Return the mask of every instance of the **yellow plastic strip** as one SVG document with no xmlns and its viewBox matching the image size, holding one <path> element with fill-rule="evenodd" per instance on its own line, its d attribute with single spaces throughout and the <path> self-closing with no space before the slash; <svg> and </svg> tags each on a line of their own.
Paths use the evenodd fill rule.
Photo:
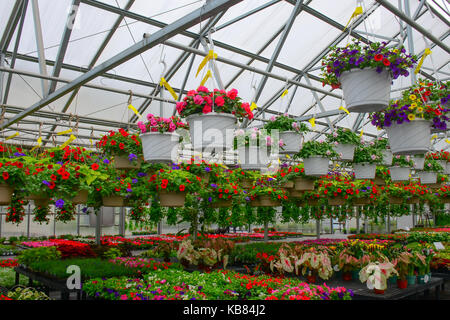
<svg viewBox="0 0 450 320">
<path fill-rule="evenodd" d="M 357 7 L 356 7 L 355 11 L 352 14 L 343 31 L 345 31 L 348 26 L 353 18 L 354 18 L 363 13 L 363 10 L 361 6 Z"/>
<path fill-rule="evenodd" d="M 212 77 L 212 73 L 211 70 L 208 70 L 205 76 L 202 81 L 201 80 L 200 86 L 204 86 L 205 84 L 208 80 L 209 79 Z"/>
<path fill-rule="evenodd" d="M 58 137 L 60 135 L 64 135 L 70 133 L 71 133 L 74 131 L 71 129 L 57 133 Z"/>
<path fill-rule="evenodd" d="M 142 116 L 134 106 L 130 104 L 128 107 L 128 109 L 132 110 L 139 118 L 142 118 Z"/>
<path fill-rule="evenodd" d="M 164 86 L 171 94 L 174 99 L 174 100 L 178 100 L 178 96 L 170 85 L 165 79 L 164 77 L 162 78 L 161 79 L 160 86 Z"/>
<path fill-rule="evenodd" d="M 218 55 L 213 52 L 215 51 L 211 50 L 210 50 L 208 54 L 209 55 L 206 55 L 202 62 L 200 64 L 197 71 L 196 77 L 198 77 L 198 76 L 201 71 L 206 65 L 209 61 L 213 59 L 217 59 Z"/>
<path fill-rule="evenodd" d="M 16 137 L 19 136 L 19 132 L 16 132 L 16 133 L 10 136 L 5 139 L 7 141 Z"/>
<path fill-rule="evenodd" d="M 316 126 L 315 122 L 315 118 L 310 118 L 312 119 L 308 120 L 313 128 Z"/>
<path fill-rule="evenodd" d="M 255 102 L 252 102 L 251 106 L 250 107 L 251 112 L 252 111 L 258 108 L 257 107 L 257 106 Z"/>
<path fill-rule="evenodd" d="M 345 107 L 341 106 L 340 108 L 339 106 L 339 110 L 341 110 L 345 112 L 349 115 L 350 113 Z"/>
<path fill-rule="evenodd" d="M 449 144 L 450 144 L 450 140 L 449 139 L 445 139 L 445 142 Z"/>
<path fill-rule="evenodd" d="M 426 48 L 423 55 L 422 56 L 414 72 L 416 74 L 418 74 L 423 64 L 425 58 L 433 52 L 428 48 Z"/>
<path fill-rule="evenodd" d="M 283 93 L 282 92 L 281 98 L 285 97 L 289 92 L 287 88 Z"/>
<path fill-rule="evenodd" d="M 37 141 L 38 145 L 37 143 L 37 146 L 36 146 L 31 149 L 31 153 L 32 152 L 36 149 L 40 147 L 42 144 L 42 137 L 40 137 Z"/>
<path fill-rule="evenodd" d="M 61 144 L 60 149 L 63 149 L 75 140 L 76 140 L 76 137 L 73 135 L 71 135 L 69 139 L 62 145 Z"/>
</svg>

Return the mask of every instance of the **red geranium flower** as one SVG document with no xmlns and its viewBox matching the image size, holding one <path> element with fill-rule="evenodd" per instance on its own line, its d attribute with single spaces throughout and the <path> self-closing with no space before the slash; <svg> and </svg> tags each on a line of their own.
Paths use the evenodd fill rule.
<svg viewBox="0 0 450 320">
<path fill-rule="evenodd" d="M 95 164 L 92 164 L 91 169 L 95 171 L 99 169 L 99 165 L 97 163 L 93 163 Z"/>
<path fill-rule="evenodd" d="M 3 179 L 6 180 L 10 179 L 9 178 L 9 173 L 7 172 L 3 172 L 2 176 L 3 174 Z"/>
<path fill-rule="evenodd" d="M 384 58 L 386 59 L 383 59 L 383 63 L 385 66 L 389 66 L 391 63 L 388 59 Z"/>
<path fill-rule="evenodd" d="M 383 60 L 383 55 L 379 54 L 378 54 L 374 56 L 374 60 L 376 61 L 380 61 Z"/>
</svg>

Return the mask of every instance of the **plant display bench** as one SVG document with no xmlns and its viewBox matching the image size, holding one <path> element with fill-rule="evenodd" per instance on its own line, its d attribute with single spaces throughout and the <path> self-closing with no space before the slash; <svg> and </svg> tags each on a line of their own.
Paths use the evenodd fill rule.
<svg viewBox="0 0 450 320">
<path fill-rule="evenodd" d="M 77 300 L 86 300 L 86 294 L 82 290 L 74 289 L 71 290 L 67 288 L 66 279 L 63 280 L 52 277 L 41 273 L 35 272 L 27 268 L 21 267 L 23 266 L 19 266 L 14 268 L 16 273 L 15 280 L 15 285 L 19 285 L 20 281 L 20 275 L 23 275 L 29 278 L 29 286 L 33 286 L 33 281 L 37 281 L 47 288 L 47 292 L 45 292 L 48 296 L 50 291 L 56 291 L 61 293 L 61 300 L 70 300 L 70 293 L 77 293 Z"/>
<path fill-rule="evenodd" d="M 430 289 L 434 289 L 435 293 L 435 299 L 439 301 L 441 288 L 444 282 L 444 279 L 432 276 L 430 281 L 425 284 L 420 284 L 408 285 L 408 287 L 404 289 L 399 289 L 396 284 L 387 283 L 387 288 L 384 294 L 376 294 L 373 289 L 368 289 L 365 283 L 362 283 L 354 280 L 343 283 L 343 280 L 336 280 L 326 281 L 326 284 L 331 287 L 343 286 L 348 289 L 351 289 L 354 293 L 353 300 L 390 300 L 413 299 L 418 299 L 421 294 L 428 296 L 430 292 Z"/>
</svg>

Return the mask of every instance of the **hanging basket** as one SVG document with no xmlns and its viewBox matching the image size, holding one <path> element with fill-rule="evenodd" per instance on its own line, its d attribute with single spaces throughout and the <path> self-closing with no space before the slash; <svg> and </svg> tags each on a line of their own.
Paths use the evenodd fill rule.
<svg viewBox="0 0 450 320">
<path fill-rule="evenodd" d="M 391 177 L 391 180 L 394 182 L 398 181 L 400 182 L 409 181 L 409 177 L 411 169 L 407 167 L 402 167 L 396 166 L 394 167 L 390 167 L 389 169 Z"/>
<path fill-rule="evenodd" d="M 23 199 L 30 201 L 33 201 L 35 206 L 38 207 L 44 207 L 48 206 L 49 202 L 49 198 L 47 196 L 39 195 L 29 195 L 31 196 L 27 196 Z"/>
<path fill-rule="evenodd" d="M 166 192 L 160 191 L 159 193 L 160 205 L 163 207 L 183 207 L 185 203 L 186 193 L 187 192 Z"/>
<path fill-rule="evenodd" d="M 384 68 L 380 74 L 375 69 L 369 68 L 364 69 L 354 69 L 343 72 L 339 79 L 343 92 L 344 99 L 346 103 L 346 108 L 351 112 L 361 113 L 376 112 L 384 110 L 389 104 L 392 78 L 387 70 Z"/>
<path fill-rule="evenodd" d="M 385 180 L 377 176 L 376 175 L 374 181 L 375 185 L 380 186 L 385 186 L 386 184 Z"/>
<path fill-rule="evenodd" d="M 343 197 L 339 196 L 336 197 L 328 198 L 328 204 L 331 206 L 335 206 L 344 205 L 345 203 L 345 199 Z"/>
<path fill-rule="evenodd" d="M 263 195 L 265 196 L 259 196 L 259 202 L 261 207 L 277 207 L 281 205 L 281 202 L 279 201 L 271 200 L 273 199 L 269 196 Z"/>
<path fill-rule="evenodd" d="M 392 196 L 389 196 L 389 203 L 392 204 L 403 204 L 404 202 L 403 198 L 396 197 Z"/>
<path fill-rule="evenodd" d="M 138 169 L 141 167 L 142 161 L 143 160 L 139 159 L 134 161 L 129 161 L 129 160 L 127 156 L 120 155 L 114 155 L 114 164 L 116 169 L 119 170 L 129 170 Z"/>
<path fill-rule="evenodd" d="M 340 155 L 338 159 L 341 161 L 352 161 L 354 157 L 354 153 L 356 148 L 356 146 L 351 144 L 340 144 L 336 145 L 333 145 L 333 149 Z"/>
<path fill-rule="evenodd" d="M 103 206 L 108 207 L 125 207 L 125 199 L 121 196 L 111 196 L 107 197 L 104 197 L 102 198 Z"/>
<path fill-rule="evenodd" d="M 206 173 L 202 173 L 200 176 L 200 179 L 201 177 L 203 183 L 208 184 L 210 180 L 210 174 Z"/>
<path fill-rule="evenodd" d="M 87 190 L 80 190 L 78 194 L 72 199 L 72 203 L 75 205 L 84 204 L 87 202 L 89 193 Z"/>
<path fill-rule="evenodd" d="M 352 202 L 354 204 L 352 205 L 358 206 L 367 205 L 371 204 L 371 202 L 369 198 L 354 198 Z"/>
<path fill-rule="evenodd" d="M 295 184 L 294 185 L 294 181 L 288 181 L 282 186 L 286 189 L 293 189 Z"/>
<path fill-rule="evenodd" d="M 315 188 L 315 181 L 311 179 L 309 179 L 302 177 L 298 177 L 294 179 L 294 183 L 295 185 L 294 189 L 298 191 L 313 191 Z"/>
<path fill-rule="evenodd" d="M 270 152 L 266 147 L 261 148 L 256 146 L 240 146 L 238 149 L 238 159 L 240 167 L 244 170 L 260 170 L 268 167 L 270 159 Z"/>
<path fill-rule="evenodd" d="M 220 200 L 215 202 L 210 205 L 214 208 L 227 208 L 232 206 L 232 200 Z"/>
<path fill-rule="evenodd" d="M 142 142 L 144 160 L 148 163 L 177 163 L 179 144 L 180 146 L 180 136 L 175 133 L 169 133 L 149 132 L 139 135 Z"/>
<path fill-rule="evenodd" d="M 444 203 L 450 203 L 450 197 L 445 197 L 441 198 L 441 201 Z"/>
<path fill-rule="evenodd" d="M 251 207 L 260 207 L 261 205 L 260 201 L 258 197 L 254 198 L 256 199 L 251 200 L 249 204 L 250 204 Z"/>
<path fill-rule="evenodd" d="M 447 169 L 447 161 L 445 160 L 437 160 L 437 161 L 441 167 L 442 167 L 444 171 L 443 173 L 446 174 L 448 173 L 446 173 Z"/>
<path fill-rule="evenodd" d="M 304 202 L 310 206 L 317 206 L 319 203 L 319 199 L 308 199 Z"/>
<path fill-rule="evenodd" d="M 305 159 L 304 160 L 304 165 L 305 175 L 318 177 L 323 176 L 328 174 L 329 159 L 328 158 L 320 157 L 313 157 Z"/>
<path fill-rule="evenodd" d="M 427 184 L 435 184 L 437 181 L 437 177 L 438 173 L 436 172 L 430 172 L 422 171 L 418 173 L 418 176 L 422 185 Z"/>
<path fill-rule="evenodd" d="M 391 166 L 392 164 L 393 159 L 393 155 L 391 151 L 389 150 L 383 150 L 382 152 L 383 162 L 382 160 L 382 165 L 387 166 Z"/>
<path fill-rule="evenodd" d="M 408 204 L 419 204 L 420 202 L 420 201 L 419 197 L 413 197 L 409 198 L 406 202 Z"/>
<path fill-rule="evenodd" d="M 425 161 L 425 157 L 413 156 L 412 158 L 414 165 L 414 169 L 419 170 L 423 170 Z"/>
<path fill-rule="evenodd" d="M 251 189 L 253 186 L 254 181 L 251 179 L 245 178 L 241 180 L 240 184 L 243 189 Z"/>
<path fill-rule="evenodd" d="M 211 112 L 207 114 L 196 114 L 188 116 L 186 120 L 189 125 L 190 136 L 193 149 L 199 151 L 203 150 L 204 148 L 211 149 L 232 149 L 233 145 L 234 131 L 236 127 L 237 117 L 231 114 Z"/>
<path fill-rule="evenodd" d="M 355 175 L 355 179 L 359 180 L 360 179 L 373 179 L 375 178 L 376 170 L 376 164 L 364 163 L 360 163 L 356 164 L 353 164 L 353 167 Z"/>
<path fill-rule="evenodd" d="M 450 173 L 450 162 L 447 162 L 447 164 L 444 169 L 445 170 L 444 173 L 445 174 L 449 175 Z"/>
<path fill-rule="evenodd" d="M 8 185 L 4 183 L 1 183 L 0 186 L 0 205 L 9 205 L 11 202 L 12 195 L 14 191 L 15 190 Z"/>
<path fill-rule="evenodd" d="M 430 140 L 431 132 L 431 125 L 430 121 L 421 119 L 399 124 L 395 122 L 389 127 L 385 128 L 387 133 L 391 150 L 395 155 L 405 155 L 424 154 L 428 152 L 431 144 Z"/>
<path fill-rule="evenodd" d="M 304 194 L 304 192 L 295 190 L 291 190 L 290 192 L 289 190 L 289 197 L 293 198 L 298 199 L 302 198 Z"/>
<path fill-rule="evenodd" d="M 301 134 L 295 131 L 287 131 L 279 133 L 279 138 L 283 141 L 284 145 L 279 151 L 280 154 L 295 154 L 299 152 L 301 150 L 302 146 L 302 142 L 303 138 Z"/>
</svg>

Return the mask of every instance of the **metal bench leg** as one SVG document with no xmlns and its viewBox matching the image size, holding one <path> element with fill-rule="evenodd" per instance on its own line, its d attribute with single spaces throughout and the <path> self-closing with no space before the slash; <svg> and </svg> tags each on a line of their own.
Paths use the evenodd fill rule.
<svg viewBox="0 0 450 320">
<path fill-rule="evenodd" d="M 15 281 L 15 285 L 19 285 L 20 281 L 20 272 L 19 274 L 16 270 Z"/>
<path fill-rule="evenodd" d="M 33 279 L 31 278 L 29 278 L 28 282 L 28 286 L 31 287 L 33 286 Z"/>
<path fill-rule="evenodd" d="M 435 290 L 436 300 L 440 300 L 440 286 L 438 285 Z"/>
</svg>

